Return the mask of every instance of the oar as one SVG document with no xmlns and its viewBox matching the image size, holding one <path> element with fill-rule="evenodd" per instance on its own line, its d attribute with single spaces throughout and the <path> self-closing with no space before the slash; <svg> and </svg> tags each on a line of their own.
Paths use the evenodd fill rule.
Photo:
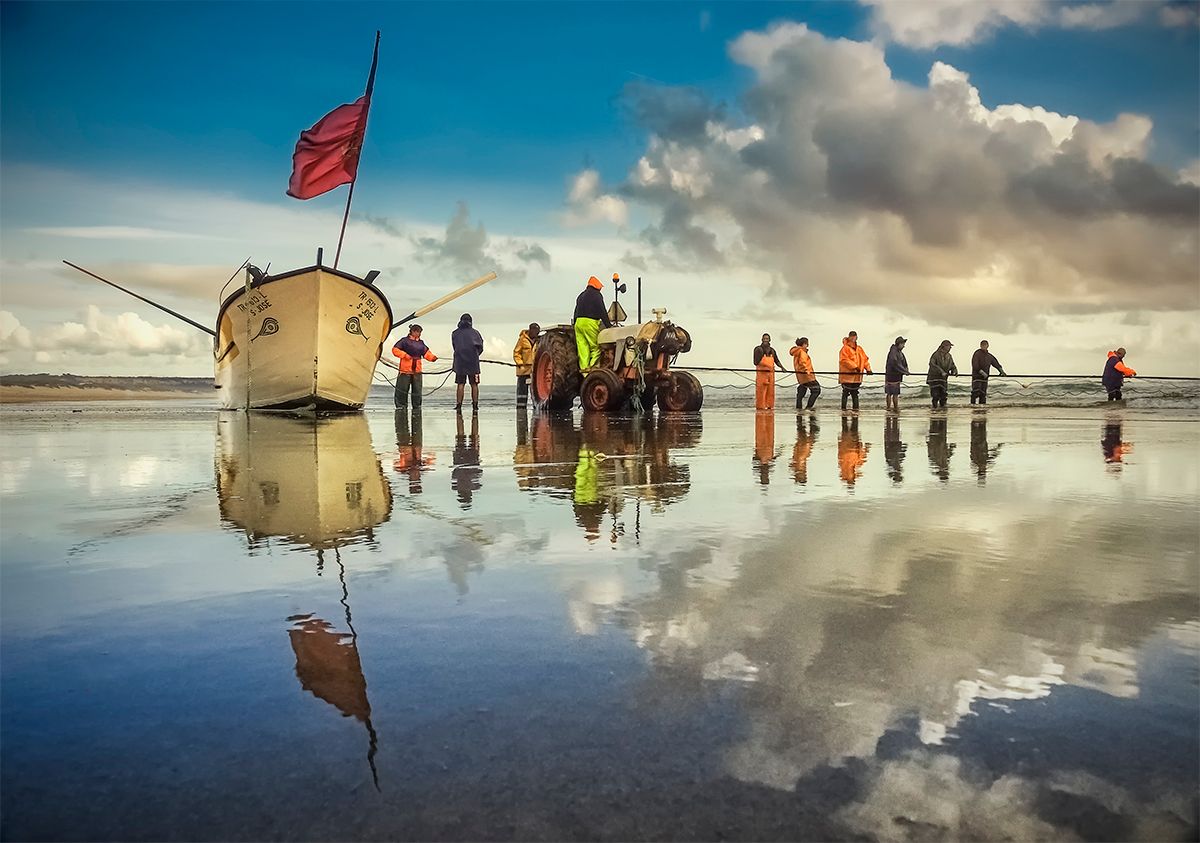
<svg viewBox="0 0 1200 843">
<path fill-rule="evenodd" d="M 393 329 L 400 324 L 408 322 L 424 315 L 471 291 L 497 278 L 497 273 L 493 271 L 419 309 L 399 320 L 393 325 Z"/>
<path fill-rule="evenodd" d="M 215 331 L 177 312 L 91 272 L 64 259 L 63 263 L 93 278 L 102 282 L 167 313 L 200 330 L 205 332 L 211 336 L 216 337 Z"/>
</svg>

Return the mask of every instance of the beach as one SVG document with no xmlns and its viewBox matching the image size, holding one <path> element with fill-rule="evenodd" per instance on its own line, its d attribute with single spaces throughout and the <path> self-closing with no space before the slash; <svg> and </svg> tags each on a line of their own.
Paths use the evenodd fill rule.
<svg viewBox="0 0 1200 843">
<path fill-rule="evenodd" d="M 393 411 L 377 392 L 365 413 L 327 420 L 215 411 L 212 400 L 30 404 L 0 408 L 0 619 L 1 807 L 3 839 L 1195 839 L 1200 729 L 1200 414 L 1189 407 L 993 406 L 936 413 L 914 400 L 896 417 L 872 408 L 843 417 L 831 397 L 813 414 L 759 413 L 715 392 L 700 415 L 550 416 L 513 409 L 496 386 L 477 415 L 454 416 L 444 388 L 417 417 Z"/>
</svg>

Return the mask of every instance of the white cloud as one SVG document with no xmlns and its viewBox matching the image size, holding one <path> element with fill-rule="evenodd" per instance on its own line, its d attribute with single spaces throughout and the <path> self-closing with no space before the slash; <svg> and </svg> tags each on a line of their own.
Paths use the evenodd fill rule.
<svg viewBox="0 0 1200 843">
<path fill-rule="evenodd" d="M 0 351 L 7 352 L 15 350 L 26 350 L 32 348 L 32 338 L 27 328 L 23 327 L 17 317 L 9 311 L 0 311 Z"/>
<path fill-rule="evenodd" d="M 178 232 L 144 227 L 99 225 L 97 226 L 62 227 L 35 227 L 26 229 L 29 233 L 71 238 L 113 240 L 164 240 L 197 239 L 207 240 L 218 239 L 203 234 Z"/>
<path fill-rule="evenodd" d="M 1130 25 L 1151 17 L 1156 9 L 1162 26 L 1188 25 L 1187 5 L 1165 5 L 1166 0 L 1115 0 L 1093 3 L 1068 3 L 1055 0 L 859 0 L 871 9 L 871 29 L 882 39 L 918 49 L 931 49 L 941 45 L 965 46 L 982 41 L 1004 26 L 1015 26 L 1030 30 L 1046 27 L 1098 30 Z"/>
<path fill-rule="evenodd" d="M 607 222 L 617 225 L 624 225 L 629 217 L 626 203 L 619 196 L 599 193 L 600 177 L 595 169 L 585 169 L 576 174 L 572 180 L 567 199 L 568 209 L 564 216 L 564 223 L 571 227 L 585 226 L 601 222 Z"/>
<path fill-rule="evenodd" d="M 796 296 L 811 306 L 884 302 L 896 312 L 944 324 L 1010 330 L 1057 312 L 1079 314 L 1111 310 L 1114 297 L 1136 296 L 1141 308 L 1194 311 L 1200 305 L 1198 215 L 1200 192 L 1146 159 L 1154 126 L 1144 115 L 1124 114 L 1104 125 L 1032 104 L 1010 103 L 988 109 L 967 75 L 947 63 L 933 63 L 925 89 L 893 79 L 881 46 L 821 36 L 801 24 L 786 23 L 738 37 L 730 46 L 730 56 L 754 70 L 755 80 L 741 97 L 744 117 L 733 119 L 696 89 L 630 85 L 626 97 L 650 137 L 623 184 L 609 189 L 657 217 L 640 234 L 655 264 L 772 272 L 774 297 Z M 602 194 L 594 178 L 579 193 Z"/>
</svg>

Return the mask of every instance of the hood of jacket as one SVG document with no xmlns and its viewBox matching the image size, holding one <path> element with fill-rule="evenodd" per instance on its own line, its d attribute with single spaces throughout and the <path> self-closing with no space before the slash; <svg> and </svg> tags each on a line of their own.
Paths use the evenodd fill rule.
<svg viewBox="0 0 1200 843">
<path fill-rule="evenodd" d="M 467 318 L 462 318 L 458 323 L 458 329 L 469 328 L 473 327 L 472 319 Z"/>
</svg>

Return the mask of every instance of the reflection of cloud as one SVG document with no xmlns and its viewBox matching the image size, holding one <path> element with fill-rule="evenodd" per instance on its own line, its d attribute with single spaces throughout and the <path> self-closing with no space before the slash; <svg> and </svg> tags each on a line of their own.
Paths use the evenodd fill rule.
<svg viewBox="0 0 1200 843">
<path fill-rule="evenodd" d="M 871 773 L 864 795 L 839 812 L 839 818 L 855 831 L 880 839 L 895 840 L 1062 840 L 1062 831 L 1038 818 L 1035 800 L 1037 791 L 1033 784 L 1017 776 L 1008 775 L 993 781 L 974 781 L 964 773 L 960 760 L 946 755 L 921 753 L 904 759 L 885 762 Z"/>
<path fill-rule="evenodd" d="M 747 731 L 725 751 L 729 772 L 740 780 L 788 788 L 819 765 L 873 757 L 882 737 L 903 722 L 912 722 L 914 740 L 939 746 L 968 718 L 987 710 L 1008 711 L 1021 702 L 1051 698 L 1057 687 L 1070 684 L 1126 700 L 1138 697 L 1138 650 L 1163 617 L 1196 612 L 1184 584 L 1198 576 L 1184 561 L 1195 556 L 1183 547 L 1195 536 L 1195 525 L 1153 522 L 1113 501 L 1051 503 L 1015 488 L 1011 502 L 987 506 L 979 523 L 957 510 L 938 514 L 941 499 L 934 490 L 906 493 L 906 506 L 864 509 L 835 502 L 812 505 L 742 535 L 736 565 L 720 573 L 692 567 L 685 578 L 661 574 L 659 592 L 630 600 L 618 616 L 667 683 L 679 675 L 713 682 L 754 681 Z M 972 806 L 952 823 L 933 811 L 932 816 L 962 832 L 1012 795 L 991 786 L 980 793 L 960 793 Z M 838 547 L 797 556 L 794 536 L 838 535 Z M 1019 560 L 1037 573 L 1035 582 L 995 559 Z M 921 530 L 911 529 L 914 512 L 923 513 Z M 863 830 L 880 818 L 857 819 Z M 918 811 L 914 823 L 934 822 Z M 1146 567 L 1157 566 L 1148 581 Z"/>
</svg>

